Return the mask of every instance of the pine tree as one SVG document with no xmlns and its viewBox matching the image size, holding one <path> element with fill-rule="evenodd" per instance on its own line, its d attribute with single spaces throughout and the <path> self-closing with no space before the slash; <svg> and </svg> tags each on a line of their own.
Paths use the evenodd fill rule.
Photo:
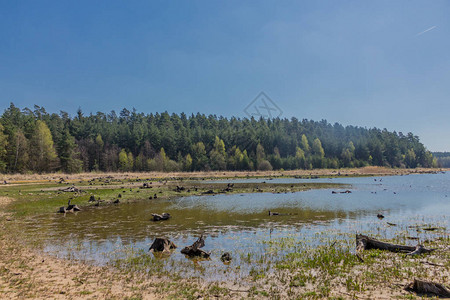
<svg viewBox="0 0 450 300">
<path fill-rule="evenodd" d="M 82 164 L 81 160 L 76 157 L 78 156 L 77 147 L 74 137 L 70 134 L 67 128 L 63 132 L 58 149 L 59 156 L 61 164 L 61 168 L 63 172 L 70 173 L 76 173 L 81 172 L 82 168 Z"/>
</svg>

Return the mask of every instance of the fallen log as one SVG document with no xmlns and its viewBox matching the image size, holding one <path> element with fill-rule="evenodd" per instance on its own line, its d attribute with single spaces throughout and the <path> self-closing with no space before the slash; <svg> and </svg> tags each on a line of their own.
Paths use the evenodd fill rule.
<svg viewBox="0 0 450 300">
<path fill-rule="evenodd" d="M 206 252 L 200 248 L 204 247 L 205 243 L 202 234 L 191 246 L 187 246 L 181 250 L 181 254 L 182 253 L 190 257 L 210 258 L 210 253 Z"/>
<path fill-rule="evenodd" d="M 415 292 L 419 294 L 431 294 L 440 297 L 450 298 L 450 290 L 442 284 L 414 279 L 414 281 L 406 286 L 404 290 Z"/>
<path fill-rule="evenodd" d="M 156 238 L 154 242 L 152 244 L 149 249 L 149 251 L 154 252 L 171 252 L 169 251 L 178 247 L 173 243 L 173 242 L 166 238 Z"/>
<path fill-rule="evenodd" d="M 408 253 L 406 255 L 416 255 L 424 253 L 430 253 L 436 249 L 427 249 L 421 245 L 414 246 L 398 245 L 380 241 L 369 237 L 365 235 L 357 234 L 356 237 L 356 247 L 358 251 L 362 251 L 372 249 L 386 250 L 392 252 Z"/>
</svg>

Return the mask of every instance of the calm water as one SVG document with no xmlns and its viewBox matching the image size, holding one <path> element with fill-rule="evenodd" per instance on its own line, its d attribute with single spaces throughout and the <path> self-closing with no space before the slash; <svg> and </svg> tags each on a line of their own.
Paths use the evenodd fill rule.
<svg viewBox="0 0 450 300">
<path fill-rule="evenodd" d="M 281 194 L 264 193 L 185 197 L 173 200 L 152 200 L 107 207 L 90 207 L 77 214 L 48 214 L 26 221 L 25 232 L 44 243 L 44 250 L 55 256 L 68 257 L 104 264 L 114 258 L 124 257 L 126 250 L 148 249 L 155 237 L 166 236 L 181 247 L 191 244 L 201 232 L 206 236 L 205 251 L 212 251 L 211 260 L 195 264 L 191 274 L 216 278 L 224 269 L 241 265 L 245 255 L 261 255 L 270 250 L 268 241 L 287 238 L 308 243 L 316 243 L 322 239 L 345 238 L 352 239 L 357 231 L 388 238 L 398 235 L 400 231 L 404 234 L 424 239 L 436 233 L 407 228 L 411 224 L 424 224 L 446 228 L 443 234 L 447 234 L 450 223 L 450 173 L 400 176 L 321 179 L 302 179 L 284 178 L 272 179 L 270 183 L 325 182 L 351 184 L 351 194 L 333 194 L 331 189 Z M 170 257 L 165 259 L 166 267 L 176 269 L 179 262 L 190 263 L 177 249 Z M 152 212 L 169 212 L 173 218 L 165 222 L 150 222 Z M 230 252 L 234 258 L 230 266 L 223 266 L 219 258 L 224 251 Z M 267 179 L 226 180 L 225 182 L 261 182 L 261 187 Z M 280 216 L 268 216 L 268 210 L 280 213 Z M 385 214 L 385 219 L 379 221 L 376 217 L 377 213 Z M 244 276 L 248 268 L 237 268 Z M 205 269 L 215 269 L 214 273 L 205 273 Z M 398 224 L 390 227 L 387 222 Z"/>
</svg>

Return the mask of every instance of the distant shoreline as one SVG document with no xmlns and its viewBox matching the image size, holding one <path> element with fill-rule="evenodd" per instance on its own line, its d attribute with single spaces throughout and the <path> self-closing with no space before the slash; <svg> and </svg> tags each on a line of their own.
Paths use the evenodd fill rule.
<svg viewBox="0 0 450 300">
<path fill-rule="evenodd" d="M 8 183 L 22 183 L 40 181 L 59 181 L 63 179 L 67 182 L 73 181 L 88 180 L 95 178 L 110 176 L 114 178 L 144 178 L 160 180 L 216 178 L 231 178 L 254 177 L 294 177 L 298 176 L 307 177 L 311 176 L 328 177 L 363 176 L 387 176 L 398 175 L 421 174 L 445 172 L 450 170 L 445 168 L 428 168 L 400 169 L 384 167 L 370 166 L 369 167 L 357 168 L 329 169 L 296 170 L 276 171 L 229 171 L 175 172 L 126 172 L 122 173 L 118 172 L 92 172 L 72 174 L 57 173 L 39 174 L 0 174 L 0 185 L 5 181 Z"/>
</svg>

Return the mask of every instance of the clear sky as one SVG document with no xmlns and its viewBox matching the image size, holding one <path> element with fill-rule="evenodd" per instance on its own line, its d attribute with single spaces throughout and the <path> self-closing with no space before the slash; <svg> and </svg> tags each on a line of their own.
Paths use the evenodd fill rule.
<svg viewBox="0 0 450 300">
<path fill-rule="evenodd" d="M 0 0 L 0 108 L 2 112 L 11 102 L 20 107 L 44 106 L 49 112 L 67 111 L 73 116 L 79 107 L 86 113 L 120 111 L 123 107 L 134 108 L 145 113 L 166 111 L 171 112 L 200 113 L 245 117 L 244 108 L 263 90 L 283 111 L 282 117 L 319 120 L 324 119 L 346 125 L 384 128 L 419 135 L 426 146 L 433 151 L 450 150 L 450 1 L 240 1 L 18 1 Z"/>
</svg>

